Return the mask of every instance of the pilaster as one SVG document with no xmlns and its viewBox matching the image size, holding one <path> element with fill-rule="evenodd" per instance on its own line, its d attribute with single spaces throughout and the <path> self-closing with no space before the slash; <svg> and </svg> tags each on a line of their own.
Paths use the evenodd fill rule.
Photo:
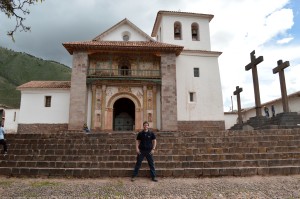
<svg viewBox="0 0 300 199">
<path fill-rule="evenodd" d="M 162 83 L 161 87 L 162 119 L 162 130 L 165 131 L 177 131 L 178 129 L 177 118 L 177 104 L 176 83 L 176 55 L 174 54 L 162 54 L 161 57 L 161 65 Z"/>
<path fill-rule="evenodd" d="M 83 52 L 76 52 L 76 50 L 73 54 L 73 58 L 72 73 L 71 78 L 70 101 L 69 122 L 68 129 L 71 130 L 82 130 L 83 124 L 85 123 L 86 119 L 86 114 L 87 92 L 86 77 L 88 65 L 88 57 L 87 53 Z"/>
</svg>

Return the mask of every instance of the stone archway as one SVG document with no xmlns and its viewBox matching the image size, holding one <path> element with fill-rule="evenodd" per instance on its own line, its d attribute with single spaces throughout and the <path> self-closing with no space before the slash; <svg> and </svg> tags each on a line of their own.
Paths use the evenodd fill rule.
<svg viewBox="0 0 300 199">
<path fill-rule="evenodd" d="M 134 105 L 134 114 L 132 112 L 131 115 L 134 115 L 134 122 L 134 126 L 132 130 L 137 130 L 142 129 L 142 119 L 143 119 L 141 103 L 137 96 L 133 95 L 135 94 L 125 92 L 121 92 L 111 96 L 111 97 L 108 101 L 107 107 L 105 113 L 107 119 L 105 123 L 105 129 L 110 129 L 114 130 L 114 124 L 116 115 L 114 115 L 114 105 L 120 103 L 122 103 L 122 100 L 124 100 L 131 103 L 132 101 L 132 108 Z M 129 118 L 128 114 L 126 117 L 123 113 L 121 116 Z M 124 111 L 123 111 L 123 112 L 127 113 Z"/>
<path fill-rule="evenodd" d="M 134 129 L 135 121 L 135 106 L 133 102 L 130 99 L 126 98 L 121 98 L 116 101 L 115 102 L 113 106 L 113 130 L 116 131 L 130 131 Z"/>
</svg>

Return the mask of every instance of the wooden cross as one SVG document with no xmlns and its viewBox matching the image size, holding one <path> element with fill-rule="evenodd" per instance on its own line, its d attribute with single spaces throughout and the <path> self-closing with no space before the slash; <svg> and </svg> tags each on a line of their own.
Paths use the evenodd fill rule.
<svg viewBox="0 0 300 199">
<path fill-rule="evenodd" d="M 286 68 L 289 66 L 290 66 L 289 61 L 283 62 L 282 60 L 278 60 L 277 62 L 278 66 L 273 69 L 273 74 L 279 73 L 279 75 L 281 91 L 282 98 L 283 112 L 289 112 L 289 108 L 287 94 L 285 79 L 284 70 Z"/>
<path fill-rule="evenodd" d="M 256 116 L 262 116 L 261 109 L 261 105 L 260 96 L 258 80 L 257 67 L 257 65 L 263 61 L 263 57 L 261 56 L 260 55 L 257 59 L 255 56 L 255 51 L 253 51 L 250 53 L 251 61 L 248 65 L 245 66 L 245 70 L 247 71 L 251 69 L 252 69 L 252 73 L 253 79 L 254 90 L 256 110 Z"/>
<path fill-rule="evenodd" d="M 241 88 L 238 87 L 240 86 L 236 86 L 236 90 L 232 93 L 235 95 L 237 95 L 237 99 L 238 111 L 238 124 L 242 124 L 241 108 L 240 95 L 240 93 L 244 90 Z"/>
</svg>

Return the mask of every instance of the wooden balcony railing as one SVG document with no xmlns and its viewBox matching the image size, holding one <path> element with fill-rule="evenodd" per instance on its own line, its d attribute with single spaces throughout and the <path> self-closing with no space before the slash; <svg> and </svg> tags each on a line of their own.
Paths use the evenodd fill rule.
<svg viewBox="0 0 300 199">
<path fill-rule="evenodd" d="M 160 70 L 139 70 L 121 69 L 89 69 L 87 75 L 89 77 L 95 78 L 100 77 L 109 77 L 128 78 L 128 77 L 135 78 L 161 78 L 161 75 Z"/>
</svg>

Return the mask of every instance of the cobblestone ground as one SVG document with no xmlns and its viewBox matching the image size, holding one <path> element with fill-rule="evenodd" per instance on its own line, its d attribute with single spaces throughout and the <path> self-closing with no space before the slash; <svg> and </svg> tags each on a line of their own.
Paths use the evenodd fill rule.
<svg viewBox="0 0 300 199">
<path fill-rule="evenodd" d="M 158 178 L 159 182 L 153 182 L 146 178 L 137 178 L 136 182 L 131 182 L 129 178 L 116 178 L 94 179 L 55 179 L 25 178 L 10 178 L 0 177 L 0 199 L 13 198 L 21 199 L 26 198 L 49 198 L 53 199 L 68 198 L 127 198 L 141 198 L 145 199 L 150 198 L 160 199 L 203 198 L 212 198 L 217 199 L 222 198 L 228 198 L 233 199 L 237 198 L 242 199 L 276 198 L 293 199 L 300 199 L 300 175 L 295 175 L 291 176 L 279 176 L 263 177 L 259 176 L 249 177 L 231 177 L 209 178 Z"/>
</svg>

